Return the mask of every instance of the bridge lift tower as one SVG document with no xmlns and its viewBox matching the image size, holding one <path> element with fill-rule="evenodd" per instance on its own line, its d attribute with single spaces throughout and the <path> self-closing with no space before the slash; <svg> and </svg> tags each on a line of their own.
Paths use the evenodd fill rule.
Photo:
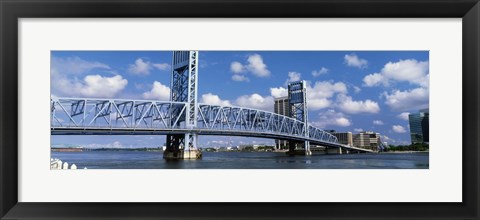
<svg viewBox="0 0 480 220">
<path fill-rule="evenodd" d="M 193 129 L 197 127 L 197 98 L 198 76 L 198 51 L 174 51 L 172 61 L 171 90 L 170 101 L 175 102 L 183 102 L 187 103 L 186 108 L 182 113 L 182 107 L 172 108 L 172 118 L 182 115 L 179 120 L 180 123 L 185 123 L 185 127 L 188 129 Z M 166 138 L 166 148 L 164 152 L 164 159 L 200 159 L 202 155 L 197 146 L 197 142 L 198 134 L 191 132 L 183 134 L 169 134 Z M 175 122 L 171 121 L 173 127 Z"/>
<path fill-rule="evenodd" d="M 307 98 L 307 94 L 306 81 L 303 80 L 301 81 L 292 82 L 288 84 L 288 93 L 290 113 L 290 117 L 294 118 L 305 123 L 305 136 L 309 137 L 308 121 Z M 287 153 L 290 155 L 296 155 L 300 154 L 305 155 L 310 155 L 312 154 L 310 150 L 310 145 L 309 141 L 304 141 L 303 143 L 298 141 L 289 141 L 289 150 Z M 303 145 L 304 151 L 300 150 L 301 145 Z"/>
</svg>

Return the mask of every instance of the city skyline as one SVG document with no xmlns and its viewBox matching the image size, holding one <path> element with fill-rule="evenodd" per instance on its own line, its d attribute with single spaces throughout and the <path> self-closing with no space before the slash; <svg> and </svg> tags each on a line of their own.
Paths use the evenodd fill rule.
<svg viewBox="0 0 480 220">
<path fill-rule="evenodd" d="M 428 107 L 429 82 L 428 51 L 244 51 L 221 52 L 212 51 L 199 51 L 199 82 L 198 100 L 208 104 L 233 105 L 273 111 L 273 99 L 286 95 L 286 83 L 306 79 L 308 90 L 307 98 L 310 124 L 328 130 L 349 131 L 357 134 L 360 130 L 379 132 L 382 136 L 382 140 L 394 145 L 410 143 L 408 123 L 408 114 Z M 51 96 L 64 97 L 129 98 L 156 100 L 169 100 L 171 61 L 171 51 L 52 51 L 51 56 Z M 54 136 L 52 140 L 52 146 L 69 144 L 90 147 L 146 147 L 163 145 L 164 136 L 83 136 Z M 274 140 L 236 137 L 203 136 L 199 138 L 201 147 L 262 143 L 274 145 Z"/>
</svg>

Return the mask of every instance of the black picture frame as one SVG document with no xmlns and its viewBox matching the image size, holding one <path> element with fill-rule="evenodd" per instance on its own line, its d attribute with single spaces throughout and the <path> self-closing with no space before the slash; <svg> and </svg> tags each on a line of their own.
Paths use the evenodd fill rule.
<svg viewBox="0 0 480 220">
<path fill-rule="evenodd" d="M 480 18 L 480 5 L 477 0 L 288 0 L 145 0 L 141 1 L 129 0 L 110 1 L 78 0 L 0 0 L 1 37 L 0 42 L 1 59 L 0 90 L 0 219 L 186 219 L 423 219 L 479 219 L 479 152 L 478 148 L 479 102 L 480 92 L 479 88 Z M 301 17 L 347 17 L 394 18 L 398 17 L 415 18 L 438 18 L 451 17 L 462 18 L 463 77 L 462 81 L 463 119 L 462 151 L 463 161 L 463 203 L 457 203 L 30 203 L 18 202 L 18 112 L 18 18 L 59 18 L 61 17 L 73 18 L 166 17 L 211 17 L 215 18 L 236 17 L 249 17 L 270 18 L 284 17 L 288 18 Z"/>
</svg>

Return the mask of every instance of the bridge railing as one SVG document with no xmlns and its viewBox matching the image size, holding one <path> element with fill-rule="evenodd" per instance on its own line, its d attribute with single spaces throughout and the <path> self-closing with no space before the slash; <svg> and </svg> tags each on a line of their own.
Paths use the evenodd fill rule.
<svg viewBox="0 0 480 220">
<path fill-rule="evenodd" d="M 141 100 L 99 99 L 56 98 L 51 100 L 51 129 L 115 129 L 144 130 L 186 129 L 185 123 L 185 119 L 188 103 L 180 102 Z M 266 111 L 256 109 L 233 106 L 220 106 L 204 104 L 198 104 L 197 125 L 198 129 L 230 131 L 241 131 L 261 133 L 278 134 L 288 136 L 306 137 L 308 131 L 308 138 L 325 142 L 334 143 L 338 142 L 336 137 L 318 128 L 313 127 L 293 118 Z"/>
</svg>

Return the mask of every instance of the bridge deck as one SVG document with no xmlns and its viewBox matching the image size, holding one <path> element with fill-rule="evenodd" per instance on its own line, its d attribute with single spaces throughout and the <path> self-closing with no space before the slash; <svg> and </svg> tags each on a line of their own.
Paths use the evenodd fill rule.
<svg viewBox="0 0 480 220">
<path fill-rule="evenodd" d="M 308 141 L 312 144 L 330 147 L 339 147 L 351 150 L 367 152 L 372 152 L 371 150 L 352 147 L 340 144 L 335 136 L 318 128 L 308 125 L 296 119 L 270 112 L 255 109 L 232 106 L 219 106 L 203 104 L 198 104 L 197 128 L 188 128 L 185 122 L 185 112 L 189 104 L 181 102 L 165 102 L 142 100 L 81 99 L 60 98 L 51 101 L 51 135 L 147 135 L 180 134 L 191 132 L 203 135 L 213 135 L 236 136 L 255 137 L 301 141 Z"/>
</svg>

